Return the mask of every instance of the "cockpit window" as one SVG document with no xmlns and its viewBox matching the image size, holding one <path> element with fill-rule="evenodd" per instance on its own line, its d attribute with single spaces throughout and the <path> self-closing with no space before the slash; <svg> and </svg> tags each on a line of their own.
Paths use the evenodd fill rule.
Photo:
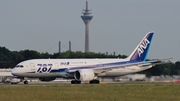
<svg viewBox="0 0 180 101">
<path fill-rule="evenodd" d="M 23 68 L 23 65 L 17 65 L 16 68 L 21 67 L 19 68 Z"/>
</svg>

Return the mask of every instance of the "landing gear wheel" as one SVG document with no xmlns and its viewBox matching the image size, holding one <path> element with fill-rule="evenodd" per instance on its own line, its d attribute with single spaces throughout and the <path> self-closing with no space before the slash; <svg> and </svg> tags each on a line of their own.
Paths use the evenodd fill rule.
<svg viewBox="0 0 180 101">
<path fill-rule="evenodd" d="M 28 81 L 26 80 L 25 79 L 24 84 L 28 84 Z"/>
<path fill-rule="evenodd" d="M 73 80 L 72 79 L 71 84 L 81 84 L 81 81 Z"/>
<path fill-rule="evenodd" d="M 99 84 L 101 82 L 98 80 L 92 80 L 88 83 L 93 84 Z"/>
</svg>

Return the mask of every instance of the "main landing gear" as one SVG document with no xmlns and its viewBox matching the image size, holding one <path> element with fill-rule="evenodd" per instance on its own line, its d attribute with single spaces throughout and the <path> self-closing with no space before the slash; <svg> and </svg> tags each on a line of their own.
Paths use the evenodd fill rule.
<svg viewBox="0 0 180 101">
<path fill-rule="evenodd" d="M 73 80 L 72 79 L 71 84 L 81 84 L 81 81 Z"/>
<path fill-rule="evenodd" d="M 89 81 L 89 84 L 99 84 L 101 82 L 98 80 L 93 80 Z M 71 84 L 81 84 L 81 81 L 73 80 L 72 79 Z"/>
<path fill-rule="evenodd" d="M 98 80 L 92 80 L 88 83 L 93 84 L 99 84 L 101 82 Z"/>
</svg>

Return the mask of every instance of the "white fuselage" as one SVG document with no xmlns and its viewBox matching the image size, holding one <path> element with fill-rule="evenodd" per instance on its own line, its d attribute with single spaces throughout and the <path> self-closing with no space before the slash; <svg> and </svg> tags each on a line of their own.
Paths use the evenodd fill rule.
<svg viewBox="0 0 180 101">
<path fill-rule="evenodd" d="M 37 77 L 35 78 L 44 77 L 63 77 L 68 78 L 73 77 L 73 74 L 69 73 L 71 72 L 80 69 L 94 69 L 94 70 L 98 68 L 111 66 L 115 65 L 117 67 L 121 62 L 126 63 L 126 62 L 129 63 L 128 60 L 122 59 L 35 59 L 33 60 L 28 60 L 20 63 L 13 69 L 12 74 L 17 76 L 24 77 Z M 100 77 L 114 77 L 124 75 L 141 71 L 145 70 L 152 67 L 151 65 L 149 66 L 147 66 L 141 67 L 137 65 L 133 65 L 131 66 L 127 66 L 119 68 L 116 69 L 116 68 L 109 70 L 106 72 L 99 73 L 97 76 Z M 115 63 L 117 64 L 112 64 Z"/>
</svg>

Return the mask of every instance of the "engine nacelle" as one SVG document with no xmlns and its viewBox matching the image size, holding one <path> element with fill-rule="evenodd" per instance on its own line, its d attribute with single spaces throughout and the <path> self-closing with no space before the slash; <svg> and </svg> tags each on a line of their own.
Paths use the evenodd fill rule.
<svg viewBox="0 0 180 101">
<path fill-rule="evenodd" d="M 57 78 L 51 77 L 47 78 L 39 78 L 40 81 L 52 81 L 56 79 Z"/>
<path fill-rule="evenodd" d="M 80 69 L 82 70 L 77 70 L 74 74 L 74 78 L 79 81 L 88 81 L 93 80 L 95 76 L 94 71 L 93 69 Z"/>
</svg>

